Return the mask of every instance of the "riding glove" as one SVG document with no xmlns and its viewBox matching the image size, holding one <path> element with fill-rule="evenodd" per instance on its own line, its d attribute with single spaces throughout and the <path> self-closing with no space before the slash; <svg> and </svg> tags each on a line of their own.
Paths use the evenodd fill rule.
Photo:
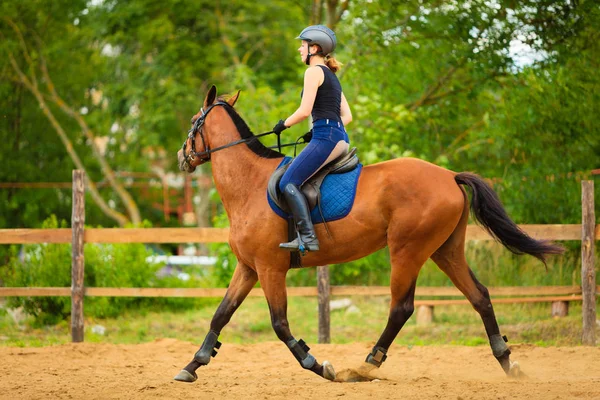
<svg viewBox="0 0 600 400">
<path fill-rule="evenodd" d="M 275 133 L 278 135 L 281 134 L 282 131 L 288 128 L 285 124 L 284 121 L 285 120 L 279 120 L 279 122 L 274 126 L 273 131 Z"/>
<path fill-rule="evenodd" d="M 304 134 L 301 138 L 303 139 L 303 143 L 309 143 L 311 141 L 313 134 L 312 128 L 311 130 Z"/>
</svg>

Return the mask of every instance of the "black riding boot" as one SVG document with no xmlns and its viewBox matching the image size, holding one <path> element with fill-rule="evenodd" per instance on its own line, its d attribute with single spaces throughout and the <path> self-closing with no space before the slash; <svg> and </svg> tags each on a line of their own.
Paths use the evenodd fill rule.
<svg viewBox="0 0 600 400">
<path fill-rule="evenodd" d="M 283 193 L 285 199 L 295 220 L 298 237 L 292 241 L 287 243 L 281 243 L 278 247 L 291 251 L 299 251 L 303 253 L 306 251 L 319 251 L 319 242 L 315 234 L 314 227 L 311 219 L 310 212 L 307 201 L 304 195 L 295 184 L 290 183 L 285 186 Z"/>
</svg>

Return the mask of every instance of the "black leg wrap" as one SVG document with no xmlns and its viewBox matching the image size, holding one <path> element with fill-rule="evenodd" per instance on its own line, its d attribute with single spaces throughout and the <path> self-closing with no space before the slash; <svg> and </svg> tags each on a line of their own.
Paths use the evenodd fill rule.
<svg viewBox="0 0 600 400">
<path fill-rule="evenodd" d="M 365 361 L 370 364 L 380 367 L 383 362 L 387 359 L 387 350 L 382 347 L 376 346 L 374 347 L 373 347 L 372 351 L 367 357 Z"/>
<path fill-rule="evenodd" d="M 210 331 L 207 335 L 200 349 L 195 353 L 194 358 L 200 365 L 207 365 L 210 361 L 210 357 L 216 357 L 217 353 L 216 349 L 220 349 L 222 343 L 218 341 L 218 335 L 215 331 Z"/>
<path fill-rule="evenodd" d="M 299 362 L 304 369 L 311 369 L 316 363 L 316 359 L 310 354 L 308 352 L 310 349 L 303 340 L 297 341 L 293 338 L 286 343 L 286 344 L 291 351 L 294 356 Z"/>
<path fill-rule="evenodd" d="M 501 357 L 510 355 L 511 353 L 506 343 L 508 340 L 506 336 L 501 336 L 500 334 L 496 334 L 489 337 L 490 345 L 493 351 L 493 355 L 497 358 L 501 358 Z"/>
</svg>

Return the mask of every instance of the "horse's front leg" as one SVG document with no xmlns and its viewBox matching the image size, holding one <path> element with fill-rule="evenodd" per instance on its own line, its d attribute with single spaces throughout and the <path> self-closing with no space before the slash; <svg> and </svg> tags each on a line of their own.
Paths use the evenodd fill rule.
<svg viewBox="0 0 600 400">
<path fill-rule="evenodd" d="M 210 358 L 216 356 L 216 350 L 221 346 L 217 339 L 222 329 L 230 320 L 234 313 L 244 300 L 257 281 L 258 279 L 256 272 L 246 265 L 239 262 L 235 270 L 228 289 L 221 303 L 215 313 L 212 319 L 209 333 L 207 334 L 201 347 L 195 354 L 193 359 L 180 373 L 175 376 L 175 380 L 186 382 L 194 382 L 197 378 L 196 370 L 201 366 L 206 365 L 210 362 Z"/>
<path fill-rule="evenodd" d="M 309 370 L 326 379 L 331 380 L 335 380 L 335 372 L 332 365 L 328 361 L 324 361 L 323 364 L 319 364 L 313 355 L 309 354 L 309 348 L 302 339 L 296 340 L 291 333 L 287 316 L 287 295 L 285 277 L 285 272 L 275 271 L 269 271 L 260 275 L 260 281 L 268 303 L 270 311 L 272 326 L 277 336 L 289 349 L 293 355 L 303 368 Z"/>
</svg>

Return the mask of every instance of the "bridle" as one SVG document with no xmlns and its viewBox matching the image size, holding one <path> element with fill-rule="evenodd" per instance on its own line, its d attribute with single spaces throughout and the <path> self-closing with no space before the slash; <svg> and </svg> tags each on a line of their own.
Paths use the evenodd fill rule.
<svg viewBox="0 0 600 400">
<path fill-rule="evenodd" d="M 187 156 L 185 156 L 187 142 L 187 138 L 183 143 L 182 148 L 185 163 L 191 167 L 191 163 L 199 159 L 200 164 L 210 161 L 212 153 L 243 143 L 247 143 L 260 137 L 276 133 L 272 131 L 265 132 L 254 136 L 237 140 L 222 146 L 211 149 L 206 140 L 202 129 L 207 116 L 211 110 L 217 106 L 230 107 L 230 105 L 226 102 L 220 100 L 210 105 L 205 111 L 202 107 L 201 110 L 201 116 L 195 120 L 193 126 L 188 132 L 188 137 L 191 141 L 191 147 Z M 196 133 L 199 133 L 203 146 L 205 150 L 197 153 L 195 149 L 196 148 L 195 143 Z M 280 148 L 281 147 L 278 134 L 278 142 Z"/>
<path fill-rule="evenodd" d="M 184 163 L 191 168 L 193 162 L 199 159 L 200 163 L 198 165 L 202 164 L 211 160 L 211 154 L 218 151 L 243 143 L 248 143 L 261 137 L 272 134 L 276 134 L 274 131 L 270 131 L 255 135 L 228 143 L 228 144 L 211 149 L 206 140 L 202 128 L 205 122 L 207 116 L 210 111 L 217 106 L 231 107 L 227 102 L 219 100 L 209 106 L 205 110 L 201 108 L 201 116 L 195 120 L 192 127 L 188 132 L 188 137 L 191 141 L 191 147 L 187 156 L 185 154 L 187 143 L 187 139 L 183 142 L 182 149 L 184 159 Z M 296 145 L 309 142 L 310 138 L 306 139 L 308 134 L 312 135 L 312 130 L 299 137 L 294 143 L 288 143 L 282 144 L 280 134 L 277 135 L 277 145 L 267 147 L 272 149 L 277 148 L 281 154 L 281 147 L 294 146 L 294 158 L 296 154 Z M 196 132 L 200 135 L 203 146 L 205 150 L 200 152 L 196 152 Z"/>
</svg>

